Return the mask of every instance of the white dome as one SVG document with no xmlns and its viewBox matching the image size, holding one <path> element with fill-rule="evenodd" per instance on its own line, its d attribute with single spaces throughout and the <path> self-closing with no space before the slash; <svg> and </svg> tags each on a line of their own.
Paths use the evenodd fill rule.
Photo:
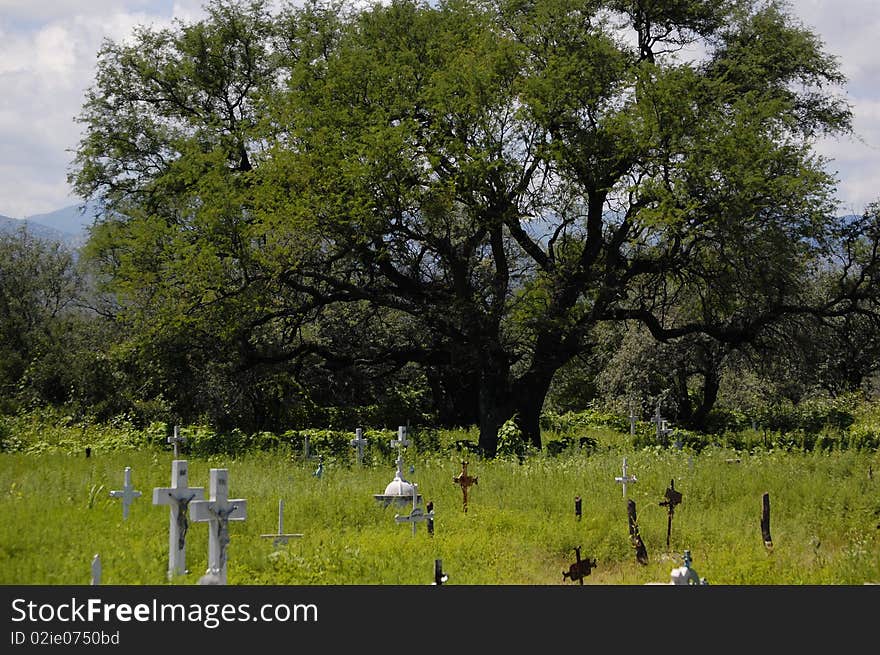
<svg viewBox="0 0 880 655">
<path fill-rule="evenodd" d="M 399 496 L 412 497 L 414 489 L 412 484 L 401 478 L 396 477 L 385 487 L 384 496 Z"/>
</svg>

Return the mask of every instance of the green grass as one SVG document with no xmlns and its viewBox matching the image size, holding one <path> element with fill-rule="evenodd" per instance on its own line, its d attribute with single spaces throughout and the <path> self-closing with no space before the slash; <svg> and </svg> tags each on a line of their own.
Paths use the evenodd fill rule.
<svg viewBox="0 0 880 655">
<path fill-rule="evenodd" d="M 435 504 L 435 534 L 431 537 L 422 523 L 414 536 L 409 525 L 394 522 L 394 513 L 408 513 L 409 508 L 384 507 L 373 499 L 393 477 L 394 461 L 383 455 L 364 468 L 343 459 L 326 460 L 324 477 L 314 478 L 315 462 L 301 462 L 287 451 L 260 452 L 237 457 L 184 458 L 190 460 L 189 484 L 207 487 L 210 467 L 229 468 L 230 497 L 248 499 L 248 520 L 230 524 L 228 583 L 236 585 L 430 584 L 435 559 L 441 558 L 451 585 L 571 585 L 561 575 L 575 559 L 574 547 L 598 564 L 584 584 L 639 584 L 668 581 L 684 550 L 691 550 L 694 569 L 712 585 L 846 585 L 880 581 L 880 459 L 877 452 L 837 451 L 826 453 L 769 452 L 743 453 L 709 446 L 701 452 L 629 448 L 623 435 L 600 434 L 602 446 L 592 451 L 569 450 L 554 458 L 537 453 L 521 463 L 507 459 L 487 461 L 470 454 L 469 472 L 480 480 L 470 491 L 468 513 L 462 511 L 462 493 L 452 479 L 460 470 L 461 456 L 447 449 L 439 453 L 406 453 L 406 466 L 413 462 L 420 493 Z M 97 450 L 87 459 L 80 452 L 0 453 L 0 584 L 88 585 L 92 555 L 101 554 L 104 585 L 167 584 L 168 508 L 151 505 L 152 488 L 169 485 L 171 453 L 159 448 Z M 629 538 L 625 503 L 618 483 L 623 455 L 639 481 L 628 488 L 637 505 L 640 532 L 648 551 L 649 565 L 637 564 Z M 191 574 L 172 580 L 171 584 L 195 584 L 206 568 L 207 528 L 191 523 L 187 541 L 187 559 Z M 132 466 L 134 487 L 142 492 L 123 522 L 120 501 L 109 497 L 109 490 L 122 488 L 124 466 Z M 671 478 L 684 497 L 674 516 L 670 552 L 666 552 L 666 509 L 658 505 Z M 278 548 L 259 535 L 276 532 L 278 499 L 285 500 L 284 531 L 305 534 Z M 760 534 L 761 495 L 770 492 L 773 551 L 766 550 Z M 582 497 L 583 515 L 579 521 L 574 515 L 574 496 Z"/>
</svg>

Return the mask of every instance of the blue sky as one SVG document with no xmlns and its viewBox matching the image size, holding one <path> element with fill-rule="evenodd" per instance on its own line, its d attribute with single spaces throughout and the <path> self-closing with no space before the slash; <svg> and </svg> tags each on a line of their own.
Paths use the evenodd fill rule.
<svg viewBox="0 0 880 655">
<path fill-rule="evenodd" d="M 79 202 L 65 181 L 81 127 L 73 119 L 79 113 L 85 91 L 93 81 L 95 56 L 103 39 L 123 40 L 137 24 L 170 25 L 174 18 L 190 21 L 200 17 L 202 0 L 0 0 L 0 214 L 19 218 L 48 212 Z M 829 168 L 839 176 L 838 195 L 843 213 L 860 213 L 868 202 L 880 200 L 880 57 L 877 53 L 877 41 L 880 36 L 880 0 L 788 0 L 793 14 L 822 38 L 828 52 L 838 57 L 849 83 L 845 91 L 854 111 L 854 138 L 819 142 L 816 151 L 833 160 Z"/>
</svg>

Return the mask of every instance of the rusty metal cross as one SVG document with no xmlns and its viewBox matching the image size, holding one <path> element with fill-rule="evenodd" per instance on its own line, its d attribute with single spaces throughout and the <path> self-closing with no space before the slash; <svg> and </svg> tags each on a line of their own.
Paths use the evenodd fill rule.
<svg viewBox="0 0 880 655">
<path fill-rule="evenodd" d="M 569 570 L 563 572 L 563 580 L 568 578 L 573 581 L 577 580 L 583 586 L 583 578 L 591 574 L 591 569 L 596 567 L 597 563 L 595 559 L 590 560 L 589 556 L 586 560 L 581 560 L 581 547 L 575 547 L 576 558 L 576 562 L 570 565 Z"/>
<path fill-rule="evenodd" d="M 666 541 L 667 549 L 669 549 L 670 541 L 671 527 L 675 506 L 682 502 L 682 493 L 674 489 L 674 479 L 670 480 L 670 485 L 665 492 L 665 500 L 660 502 L 659 505 L 667 507 L 668 516 L 667 533 L 667 537 Z"/>
<path fill-rule="evenodd" d="M 457 484 L 461 487 L 463 494 L 463 508 L 465 513 L 467 512 L 468 494 L 468 489 L 469 487 L 478 483 L 478 477 L 472 477 L 467 474 L 468 461 L 462 461 L 462 472 L 457 476 L 453 476 L 453 483 Z"/>
</svg>

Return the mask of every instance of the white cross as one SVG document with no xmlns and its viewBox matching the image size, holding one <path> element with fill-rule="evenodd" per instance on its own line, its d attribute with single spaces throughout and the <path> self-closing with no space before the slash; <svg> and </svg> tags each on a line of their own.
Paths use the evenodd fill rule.
<svg viewBox="0 0 880 655">
<path fill-rule="evenodd" d="M 228 469 L 212 469 L 210 471 L 210 500 L 196 500 L 189 504 L 190 519 L 194 522 L 207 522 L 209 527 L 209 544 L 207 576 L 217 579 L 217 583 L 225 586 L 227 579 L 227 547 L 229 542 L 228 521 L 232 520 L 241 521 L 246 519 L 247 515 L 246 499 L 228 499 Z"/>
<path fill-rule="evenodd" d="M 367 439 L 363 437 L 363 432 L 362 428 L 356 428 L 356 438 L 350 441 L 350 445 L 357 449 L 357 459 L 358 465 L 362 463 L 363 454 L 363 450 L 367 443 Z"/>
<path fill-rule="evenodd" d="M 622 476 L 615 477 L 615 482 L 622 484 L 623 493 L 623 497 L 626 498 L 627 490 L 627 484 L 637 482 L 636 475 L 628 476 L 627 471 L 627 460 L 624 456 L 623 461 L 622 472 Z"/>
<path fill-rule="evenodd" d="M 636 423 L 638 417 L 634 412 L 631 404 L 628 418 L 630 422 L 630 435 L 633 436 L 635 435 L 635 431 Z"/>
<path fill-rule="evenodd" d="M 186 552 L 185 541 L 188 528 L 187 511 L 190 501 L 204 499 L 204 488 L 189 488 L 188 483 L 188 465 L 186 460 L 173 460 L 171 470 L 171 488 L 154 488 L 152 501 L 153 505 L 170 505 L 169 544 L 169 559 L 168 578 L 186 573 Z"/>
<path fill-rule="evenodd" d="M 123 516 L 123 520 L 127 519 L 129 512 L 129 507 L 134 499 L 142 495 L 140 491 L 135 491 L 131 481 L 131 467 L 125 467 L 124 474 L 124 484 L 122 490 L 118 490 L 110 491 L 110 496 L 116 498 L 122 498 Z"/>
<path fill-rule="evenodd" d="M 434 516 L 433 508 L 430 512 L 425 513 L 421 508 L 417 507 L 417 500 L 418 496 L 417 489 L 417 484 L 413 483 L 413 509 L 409 515 L 395 515 L 395 521 L 398 523 L 411 523 L 412 527 L 412 535 L 416 534 L 417 523 L 426 520 L 433 520 Z"/>
<path fill-rule="evenodd" d="M 174 455 L 175 461 L 179 456 L 179 444 L 186 441 L 186 437 L 179 434 L 179 426 L 175 425 L 174 428 L 174 432 L 173 436 L 167 438 L 167 443 L 173 444 L 174 451 Z"/>
<path fill-rule="evenodd" d="M 91 578 L 90 585 L 100 585 L 101 582 L 102 568 L 101 560 L 99 554 L 95 554 L 91 563 Z"/>
<path fill-rule="evenodd" d="M 406 437 L 407 430 L 406 426 L 399 426 L 398 431 L 398 438 L 391 441 L 391 446 L 400 448 L 403 447 L 407 447 L 410 445 L 410 441 Z"/>
<path fill-rule="evenodd" d="M 277 534 L 262 534 L 261 538 L 273 538 L 273 545 L 277 546 L 286 544 L 290 538 L 302 537 L 304 535 L 300 533 L 295 533 L 283 534 L 283 513 L 284 503 L 283 499 L 279 499 L 278 520 L 278 530 Z"/>
</svg>

